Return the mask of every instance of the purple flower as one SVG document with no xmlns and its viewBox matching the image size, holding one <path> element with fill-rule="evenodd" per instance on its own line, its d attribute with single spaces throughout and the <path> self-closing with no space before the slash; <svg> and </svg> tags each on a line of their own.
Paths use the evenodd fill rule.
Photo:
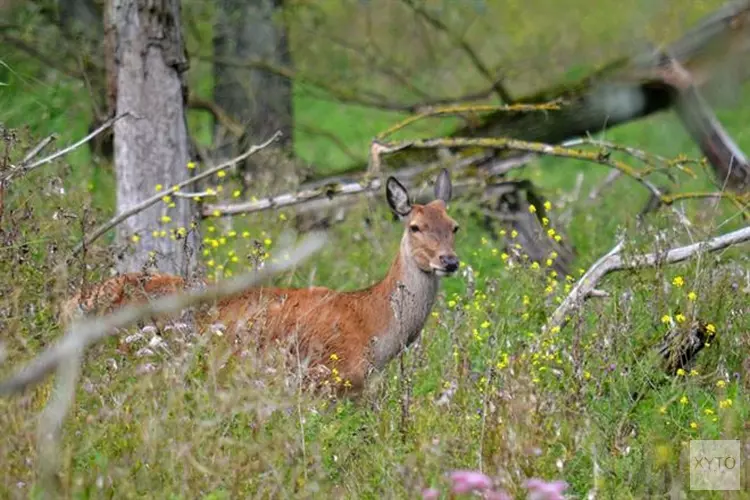
<svg viewBox="0 0 750 500">
<path fill-rule="evenodd" d="M 476 490 L 486 490 L 492 487 L 492 480 L 486 475 L 480 472 L 474 471 L 455 471 L 450 474 L 450 477 L 453 482 L 453 492 L 458 494 L 463 493 L 467 493 Z"/>
<path fill-rule="evenodd" d="M 540 479 L 530 479 L 526 481 L 525 486 L 529 491 L 529 500 L 564 500 L 562 493 L 568 486 L 566 482 L 560 481 L 546 482 Z"/>
<path fill-rule="evenodd" d="M 423 500 L 435 500 L 439 498 L 440 494 L 439 490 L 435 488 L 427 488 L 422 491 L 422 496 Z"/>
</svg>

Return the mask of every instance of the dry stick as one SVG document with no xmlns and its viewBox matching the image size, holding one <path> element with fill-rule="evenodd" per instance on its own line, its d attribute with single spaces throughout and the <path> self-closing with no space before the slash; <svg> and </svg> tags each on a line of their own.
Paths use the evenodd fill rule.
<svg viewBox="0 0 750 500">
<path fill-rule="evenodd" d="M 38 167 L 51 162 L 60 157 L 64 156 L 92 139 L 105 130 L 109 128 L 117 121 L 127 116 L 134 116 L 129 112 L 125 112 L 116 116 L 105 122 L 95 130 L 75 143 L 69 146 L 35 162 L 29 165 L 21 167 L 21 169 L 25 174 Z M 15 170 L 7 176 L 10 177 L 18 170 Z"/>
<path fill-rule="evenodd" d="M 662 252 L 637 255 L 626 259 L 620 253 L 624 245 L 622 241 L 590 267 L 584 275 L 577 283 L 570 293 L 550 317 L 545 329 L 562 328 L 569 320 L 571 313 L 581 306 L 583 302 L 603 278 L 611 272 L 652 267 L 663 263 L 668 264 L 681 262 L 703 252 L 714 252 L 750 240 L 750 225 L 741 229 L 704 241 Z"/>
<path fill-rule="evenodd" d="M 143 201 L 119 214 L 106 223 L 97 228 L 91 235 L 87 237 L 73 249 L 72 256 L 80 252 L 82 248 L 89 245 L 98 238 L 109 230 L 128 218 L 144 210 L 160 201 L 164 196 L 172 194 L 178 191 L 183 187 L 192 184 L 209 176 L 219 171 L 229 167 L 265 148 L 275 141 L 282 135 L 278 130 L 274 135 L 262 144 L 253 146 L 247 151 L 239 156 L 179 183 Z"/>
<path fill-rule="evenodd" d="M 45 148 L 54 141 L 58 137 L 54 134 L 52 134 L 47 137 L 41 141 L 33 148 L 29 151 L 22 161 L 20 167 L 23 168 L 35 157 Z"/>
<path fill-rule="evenodd" d="M 268 210 L 295 207 L 297 214 L 347 205 L 350 197 L 358 195 L 370 196 L 382 187 L 382 181 L 376 177 L 361 176 L 360 180 L 345 181 L 338 177 L 332 177 L 330 182 L 317 182 L 311 187 L 292 193 L 286 193 L 246 202 L 222 204 L 206 204 L 202 210 L 202 217 L 211 217 L 254 213 Z M 427 166 L 408 167 L 395 173 L 408 188 L 414 185 L 410 180 L 442 166 L 441 161 Z M 487 175 L 500 175 L 523 165 L 530 158 L 523 157 L 503 160 L 483 171 Z M 458 161 L 451 169 L 454 174 L 473 165 L 479 160 L 485 160 L 485 157 L 472 156 Z M 375 162 L 373 168 L 379 168 Z"/>
<path fill-rule="evenodd" d="M 234 279 L 215 284 L 202 290 L 166 296 L 142 305 L 125 307 L 105 317 L 85 319 L 75 323 L 68 329 L 68 334 L 29 363 L 11 378 L 0 383 L 0 396 L 18 393 L 39 382 L 49 373 L 59 367 L 63 361 L 79 354 L 90 345 L 146 317 L 165 315 L 178 312 L 195 305 L 224 298 L 236 294 L 296 265 L 320 249 L 325 241 L 325 236 L 320 233 L 313 233 L 305 238 L 301 244 L 289 252 L 281 251 L 286 257 L 279 262 L 270 264 L 259 271 L 251 272 Z"/>
</svg>

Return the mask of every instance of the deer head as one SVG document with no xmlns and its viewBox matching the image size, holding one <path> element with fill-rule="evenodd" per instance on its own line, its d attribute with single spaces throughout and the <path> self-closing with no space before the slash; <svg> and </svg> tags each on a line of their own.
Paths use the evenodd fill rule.
<svg viewBox="0 0 750 500">
<path fill-rule="evenodd" d="M 426 273 L 444 276 L 453 274 L 459 268 L 459 260 L 455 252 L 454 245 L 455 234 L 460 226 L 446 213 L 447 205 L 451 198 L 452 188 L 449 172 L 444 168 L 436 179 L 435 190 L 435 200 L 425 205 L 411 204 L 407 189 L 393 177 L 389 177 L 386 183 L 386 196 L 390 207 L 395 214 L 406 223 L 405 235 L 408 258 L 413 259 L 419 269 Z"/>
</svg>

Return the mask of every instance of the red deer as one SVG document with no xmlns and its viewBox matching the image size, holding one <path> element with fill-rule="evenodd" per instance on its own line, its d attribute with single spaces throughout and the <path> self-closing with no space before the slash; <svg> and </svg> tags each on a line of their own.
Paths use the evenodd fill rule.
<svg viewBox="0 0 750 500">
<path fill-rule="evenodd" d="M 321 287 L 300 289 L 256 288 L 217 302 L 211 314 L 196 315 L 199 329 L 217 321 L 226 327 L 227 337 L 239 343 L 249 338 L 260 346 L 287 341 L 294 342 L 301 359 L 307 359 L 309 368 L 323 368 L 334 360 L 341 385 L 353 392 L 360 391 L 370 373 L 384 368 L 386 364 L 417 339 L 435 302 L 440 278 L 455 273 L 459 267 L 459 260 L 454 249 L 454 238 L 459 226 L 446 212 L 452 189 L 449 173 L 444 169 L 437 177 L 434 191 L 436 199 L 424 205 L 411 204 L 406 188 L 392 176 L 386 181 L 386 197 L 392 211 L 406 224 L 398 252 L 384 278 L 367 288 L 349 292 L 340 292 Z M 186 285 L 182 277 L 162 274 L 128 273 L 109 279 L 70 299 L 63 308 L 69 319 L 72 311 L 91 313 L 107 312 L 126 303 L 134 303 L 183 289 Z"/>
</svg>

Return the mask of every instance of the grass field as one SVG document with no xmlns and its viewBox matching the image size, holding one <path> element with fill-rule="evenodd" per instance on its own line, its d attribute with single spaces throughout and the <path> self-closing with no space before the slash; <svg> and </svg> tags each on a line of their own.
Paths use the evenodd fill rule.
<svg viewBox="0 0 750 500">
<path fill-rule="evenodd" d="M 444 280 L 441 295 L 419 342 L 371 383 L 362 400 L 331 402 L 328 398 L 298 393 L 289 379 L 266 368 L 271 359 L 232 359 L 220 336 L 198 338 L 175 329 L 162 334 L 166 349 L 149 347 L 150 329 L 139 339 L 112 338 L 88 352 L 75 406 L 65 424 L 62 485 L 72 498 L 418 498 L 423 487 L 447 489 L 446 473 L 455 469 L 481 469 L 509 493 L 522 497 L 524 479 L 566 480 L 572 498 L 682 498 L 690 493 L 686 445 L 693 439 L 747 439 L 750 416 L 748 350 L 750 346 L 750 262 L 747 245 L 677 265 L 612 275 L 601 285 L 612 297 L 587 301 L 582 314 L 560 331 L 541 332 L 546 319 L 583 271 L 625 235 L 627 253 L 647 252 L 696 241 L 741 227 L 744 222 L 731 205 L 689 201 L 676 205 L 694 224 L 685 226 L 667 209 L 651 215 L 639 226 L 634 218 L 649 194 L 631 179 L 620 179 L 601 200 L 587 201 L 588 191 L 608 174 L 605 167 L 574 161 L 542 158 L 512 175 L 535 181 L 552 204 L 551 217 L 570 221 L 561 229 L 577 252 L 573 276 L 551 276 L 547 265 L 512 265 L 506 254 L 513 235 L 487 232 L 470 214 L 472 201 L 457 200 L 450 210 L 462 227 L 456 246 L 463 265 L 458 276 Z M 88 225 L 107 219 L 113 208 L 114 180 L 108 169 L 95 168 L 83 147 L 63 159 L 33 172 L 9 186 L 0 235 L 0 337 L 9 353 L 0 370 L 3 376 L 58 338 L 57 305 L 73 278 L 106 276 L 111 259 L 106 238 L 90 249 L 85 261 L 62 267 L 65 254 L 81 239 L 83 217 Z M 15 162 L 35 140 L 56 132 L 58 147 L 85 135 L 89 117 L 81 82 L 42 76 L 33 62 L 3 60 L 0 70 L 0 123 L 16 132 L 5 144 Z M 331 232 L 325 249 L 276 282 L 303 287 L 310 282 L 342 290 L 368 286 L 386 272 L 403 231 L 380 202 L 366 227 L 364 203 Z M 22 396 L 0 402 L 0 498 L 35 498 L 35 420 L 53 388 L 50 380 Z M 203 257 L 210 273 L 226 275 L 244 270 L 232 257 L 268 252 L 273 259 L 283 232 L 291 227 L 291 213 L 270 213 L 240 218 L 231 223 L 206 221 L 203 234 L 222 243 Z M 399 119 L 396 115 L 337 105 L 299 91 L 295 101 L 298 121 L 318 119 L 318 127 L 339 133 L 342 140 L 364 158 L 368 139 Z M 673 115 L 663 114 L 607 132 L 606 139 L 670 157 L 699 154 Z M 672 323 L 683 330 L 694 318 L 712 324 L 716 334 L 690 371 L 672 378 L 664 374 L 653 350 Z M 746 85 L 738 101 L 717 111 L 720 119 L 744 151 L 750 150 L 750 89 Z M 351 161 L 324 138 L 301 134 L 296 149 L 304 159 L 333 172 Z M 679 190 L 713 189 L 710 178 L 700 169 L 695 180 L 682 175 Z M 750 498 L 747 491 L 731 496 L 705 491 L 699 498 Z M 414 131 L 434 136 L 446 130 L 446 124 Z M 578 173 L 584 174 L 579 196 L 573 196 Z M 199 128 L 201 118 L 191 117 L 191 124 Z"/>
</svg>

